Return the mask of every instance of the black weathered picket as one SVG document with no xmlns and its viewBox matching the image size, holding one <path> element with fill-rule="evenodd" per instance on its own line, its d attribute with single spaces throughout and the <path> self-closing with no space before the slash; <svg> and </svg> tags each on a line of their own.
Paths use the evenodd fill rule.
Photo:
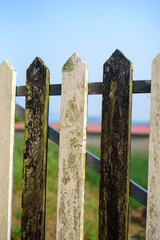
<svg viewBox="0 0 160 240">
<path fill-rule="evenodd" d="M 100 186 L 99 209 L 99 240 L 122 240 L 128 239 L 128 218 L 129 196 L 129 176 L 130 154 L 131 123 L 131 110 L 132 88 L 132 63 L 117 49 L 104 65 L 103 80 L 103 90 L 102 113 L 102 122 L 101 145 L 100 177 Z"/>
<path fill-rule="evenodd" d="M 26 239 L 39 240 L 45 239 L 45 216 L 46 194 L 46 172 L 47 164 L 46 160 L 47 154 L 47 141 L 48 119 L 49 88 L 49 71 L 40 58 L 36 58 L 33 62 L 29 67 L 27 71 L 26 86 L 26 95 L 25 118 L 24 147 L 23 174 L 23 181 L 22 204 L 21 234 L 21 239 L 26 240 Z"/>
</svg>

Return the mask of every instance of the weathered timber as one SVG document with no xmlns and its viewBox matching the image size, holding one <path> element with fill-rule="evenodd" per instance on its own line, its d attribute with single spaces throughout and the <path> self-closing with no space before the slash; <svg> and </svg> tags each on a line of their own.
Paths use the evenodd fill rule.
<svg viewBox="0 0 160 240">
<path fill-rule="evenodd" d="M 46 160 L 47 156 L 47 140 L 48 118 L 49 89 L 49 71 L 40 58 L 36 58 L 27 70 L 26 87 L 25 119 L 24 146 L 23 173 L 23 181 L 22 204 L 21 234 L 21 240 L 31 239 L 34 240 L 40 240 L 45 239 L 45 215 L 46 193 L 46 170 L 47 164 Z"/>
<path fill-rule="evenodd" d="M 0 156 L 0 239 L 5 240 L 10 240 L 11 236 L 11 228 L 12 220 L 11 222 L 12 214 L 12 197 L 13 175 L 13 159 L 14 137 L 14 132 L 15 110 L 15 105 L 16 83 L 16 72 L 9 62 L 5 60 L 0 66 L 0 81 L 1 85 L 0 102 Z"/>
<path fill-rule="evenodd" d="M 134 181 L 130 180 L 130 196 L 131 196 L 135 199 L 141 203 L 145 206 L 147 205 L 147 190 L 142 187 L 136 183 Z M 91 168 L 98 173 L 99 173 L 100 159 L 93 154 L 88 151 L 86 151 L 86 164 Z M 59 145 L 59 131 L 50 126 L 48 126 L 48 138 L 55 143 Z M 17 104 L 16 105 L 16 115 L 19 117 L 24 120 L 24 108 Z"/>
<path fill-rule="evenodd" d="M 147 212 L 147 220 L 146 239 L 151 240 L 149 239 L 159 240 L 160 238 L 160 54 L 153 60 L 152 65 L 151 98 L 150 124 L 150 128 L 149 151 L 149 155 L 148 178 L 148 191 Z"/>
<path fill-rule="evenodd" d="M 62 74 L 62 88 L 61 109 L 60 132 L 59 161 L 58 186 L 57 216 L 57 228 L 56 239 L 59 240 L 65 239 L 66 240 L 73 240 L 77 239 L 82 240 L 84 239 L 84 195 L 85 173 L 86 140 L 87 112 L 88 83 L 88 67 L 81 57 L 77 54 L 73 54 L 63 67 Z"/>
<path fill-rule="evenodd" d="M 129 176 L 130 154 L 131 121 L 131 110 L 132 88 L 132 63 L 117 49 L 104 65 L 103 74 L 103 90 L 102 113 L 102 122 L 101 145 L 100 177 L 99 215 L 99 240 L 124 240 L 128 239 L 128 217 L 129 195 Z"/>
</svg>

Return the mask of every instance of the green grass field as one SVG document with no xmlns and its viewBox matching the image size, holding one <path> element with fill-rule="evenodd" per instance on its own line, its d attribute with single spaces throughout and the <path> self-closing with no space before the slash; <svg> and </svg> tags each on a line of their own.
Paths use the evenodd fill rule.
<svg viewBox="0 0 160 240">
<path fill-rule="evenodd" d="M 46 216 L 46 239 L 48 240 L 55 239 L 56 223 L 56 214 L 57 192 L 57 187 L 58 165 L 58 146 L 53 143 L 49 141 L 48 147 L 47 180 L 47 193 Z M 86 177 L 85 200 L 85 240 L 93 240 L 98 239 L 98 203 L 99 181 L 99 175 L 92 170 L 88 167 L 86 167 Z M 13 218 L 12 239 L 16 240 L 20 239 L 20 229 L 21 207 L 21 199 L 22 177 L 23 149 L 23 137 L 15 137 L 14 162 L 14 175 L 13 198 Z M 147 158 L 145 157 L 132 156 L 131 159 L 130 178 L 135 181 L 142 186 L 146 188 L 147 186 Z M 88 145 L 87 149 L 91 152 L 99 157 L 100 153 L 99 149 Z M 130 204 L 132 208 L 137 208 L 142 205 L 138 203 L 134 199 L 130 198 Z"/>
</svg>

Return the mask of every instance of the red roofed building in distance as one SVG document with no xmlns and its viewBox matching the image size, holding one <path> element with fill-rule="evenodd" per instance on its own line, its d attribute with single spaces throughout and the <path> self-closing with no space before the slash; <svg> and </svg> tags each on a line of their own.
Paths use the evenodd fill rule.
<svg viewBox="0 0 160 240">
<path fill-rule="evenodd" d="M 150 127 L 149 126 L 133 125 L 131 128 L 131 134 L 134 135 L 148 136 L 150 131 Z M 87 127 L 87 133 L 100 134 L 101 132 L 101 125 L 99 125 L 89 124 Z M 18 131 L 24 131 L 24 122 L 19 122 L 15 123 L 15 130 Z M 50 124 L 48 124 L 52 127 L 58 130 L 60 130 L 60 124 L 52 123 Z"/>
</svg>

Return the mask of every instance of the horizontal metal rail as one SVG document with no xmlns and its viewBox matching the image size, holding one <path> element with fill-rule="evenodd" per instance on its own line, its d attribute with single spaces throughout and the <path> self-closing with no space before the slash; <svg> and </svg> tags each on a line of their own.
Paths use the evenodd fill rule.
<svg viewBox="0 0 160 240">
<path fill-rule="evenodd" d="M 135 199 L 141 203 L 145 206 L 147 205 L 147 190 L 143 188 L 139 185 L 134 182 L 135 181 L 130 180 L 130 196 L 131 196 Z M 100 159 L 88 151 L 86 153 L 86 163 L 87 165 L 98 173 L 99 173 L 100 169 Z M 48 138 L 55 143 L 59 145 L 59 131 L 55 129 L 48 125 Z M 16 115 L 22 119 L 23 121 L 25 117 L 25 109 L 19 105 L 17 103 L 16 106 Z"/>
<path fill-rule="evenodd" d="M 133 82 L 133 94 L 144 93 L 150 93 L 151 91 L 151 80 L 140 80 L 136 81 L 138 80 L 134 81 Z M 89 83 L 88 94 L 91 95 L 98 95 L 102 94 L 102 82 L 96 82 L 94 83 Z M 61 95 L 61 84 L 51 84 L 50 86 L 50 90 L 49 95 L 52 96 L 56 96 Z M 25 91 L 26 87 L 24 86 L 17 86 L 16 89 L 16 96 L 25 96 Z"/>
</svg>

